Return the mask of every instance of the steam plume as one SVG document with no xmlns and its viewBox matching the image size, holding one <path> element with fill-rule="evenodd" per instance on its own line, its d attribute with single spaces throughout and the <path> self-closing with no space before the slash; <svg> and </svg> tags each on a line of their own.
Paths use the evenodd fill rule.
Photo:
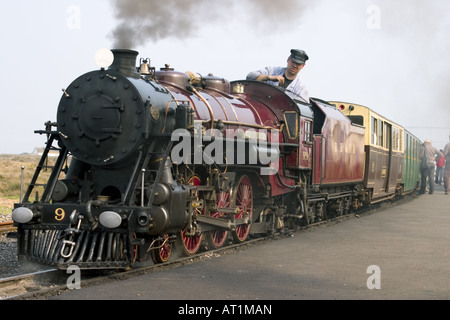
<svg viewBox="0 0 450 320">
<path fill-rule="evenodd" d="M 258 27 L 263 26 L 272 29 L 276 29 L 290 21 L 297 19 L 308 5 L 304 4 L 309 0 L 280 0 L 276 1 L 270 0 L 198 0 L 194 1 L 180 0 L 167 0 L 163 1 L 157 0 L 111 0 L 115 11 L 115 16 L 119 23 L 112 33 L 115 48 L 134 48 L 140 45 L 139 40 L 143 38 L 155 41 L 170 38 L 184 39 L 195 35 L 197 28 L 206 28 L 210 25 L 216 23 L 224 24 L 231 20 L 237 10 L 244 10 L 249 23 Z"/>
</svg>

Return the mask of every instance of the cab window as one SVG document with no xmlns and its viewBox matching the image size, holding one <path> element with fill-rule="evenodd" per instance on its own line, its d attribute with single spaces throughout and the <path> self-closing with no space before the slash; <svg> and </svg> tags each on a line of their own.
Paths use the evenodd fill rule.
<svg viewBox="0 0 450 320">
<path fill-rule="evenodd" d="M 295 112 L 285 112 L 284 115 L 287 133 L 288 133 L 290 139 L 296 139 L 298 136 L 298 114 Z"/>
</svg>

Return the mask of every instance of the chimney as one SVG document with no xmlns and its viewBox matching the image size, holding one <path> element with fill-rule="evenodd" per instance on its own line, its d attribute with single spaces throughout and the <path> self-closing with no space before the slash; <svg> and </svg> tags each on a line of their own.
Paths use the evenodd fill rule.
<svg viewBox="0 0 450 320">
<path fill-rule="evenodd" d="M 137 51 L 124 49 L 112 49 L 114 56 L 114 61 L 112 65 L 107 69 L 116 71 L 128 76 L 141 77 L 137 71 L 136 64 L 137 57 L 139 53 Z"/>
</svg>

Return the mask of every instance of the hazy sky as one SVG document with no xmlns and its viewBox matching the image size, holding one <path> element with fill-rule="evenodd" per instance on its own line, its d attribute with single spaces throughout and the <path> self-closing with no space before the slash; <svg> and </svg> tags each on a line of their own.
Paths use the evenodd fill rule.
<svg viewBox="0 0 450 320">
<path fill-rule="evenodd" d="M 335 100 L 363 104 L 407 128 L 422 140 L 431 139 L 436 147 L 443 148 L 450 133 L 450 64 L 448 57 L 450 50 L 450 1 L 446 0 L 234 0 L 157 0 L 95 0 L 18 0 L 0 2 L 0 25 L 2 44 L 0 67 L 3 74 L 1 89 L 0 154 L 31 152 L 37 147 L 44 147 L 45 137 L 34 134 L 34 130 L 42 130 L 46 121 L 55 121 L 57 108 L 63 89 L 81 74 L 98 68 L 93 58 L 97 49 L 123 46 L 140 51 L 140 57 L 150 58 L 152 65 L 159 68 L 168 63 L 179 71 L 191 71 L 205 75 L 209 73 L 232 80 L 244 79 L 247 73 L 268 66 L 285 66 L 290 48 L 304 49 L 311 58 L 301 73 L 311 95 L 326 100 Z"/>
</svg>

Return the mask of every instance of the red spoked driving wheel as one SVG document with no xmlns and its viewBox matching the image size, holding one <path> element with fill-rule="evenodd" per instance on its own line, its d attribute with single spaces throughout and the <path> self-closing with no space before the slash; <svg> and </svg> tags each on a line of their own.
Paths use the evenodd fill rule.
<svg viewBox="0 0 450 320">
<path fill-rule="evenodd" d="M 228 235 L 228 231 L 222 228 L 210 231 L 206 236 L 207 246 L 212 249 L 216 249 L 222 247 L 226 240 Z M 230 190 L 217 193 L 216 198 L 216 204 L 218 208 L 229 208 L 231 205 L 231 194 Z M 210 216 L 216 218 L 221 218 L 225 215 L 220 209 L 215 212 L 211 213 Z"/>
<path fill-rule="evenodd" d="M 238 209 L 238 213 L 235 215 L 235 219 L 242 219 L 248 217 L 248 223 L 242 223 L 237 225 L 235 230 L 232 233 L 233 238 L 237 243 L 242 242 L 246 240 L 249 234 L 250 229 L 253 210 L 253 190 L 250 178 L 245 175 L 240 178 L 235 191 L 235 204 Z"/>
<path fill-rule="evenodd" d="M 186 229 L 180 232 L 178 238 L 177 236 L 176 245 L 177 249 L 180 255 L 187 256 L 195 254 L 200 249 L 202 242 L 203 238 L 203 234 L 187 235 L 186 233 Z M 201 179 L 197 176 L 193 176 L 188 183 L 192 185 L 197 186 L 201 184 Z M 197 214 L 202 214 L 201 212 L 197 212 Z"/>
</svg>

